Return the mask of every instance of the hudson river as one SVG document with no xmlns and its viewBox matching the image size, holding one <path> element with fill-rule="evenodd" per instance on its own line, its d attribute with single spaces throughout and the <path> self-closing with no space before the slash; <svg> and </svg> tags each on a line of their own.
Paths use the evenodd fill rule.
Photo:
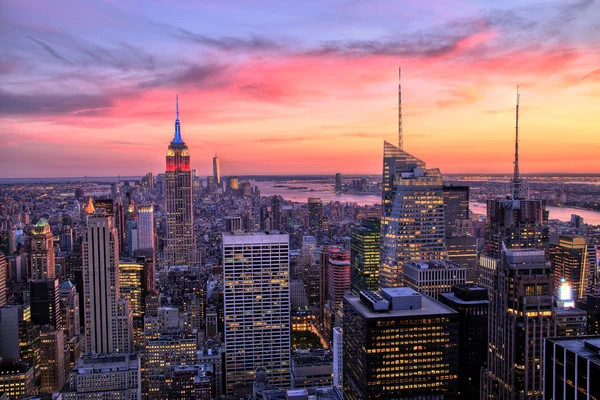
<svg viewBox="0 0 600 400">
<path fill-rule="evenodd" d="M 318 197 L 325 203 L 332 201 L 355 203 L 359 205 L 372 205 L 381 203 L 381 197 L 378 195 L 364 195 L 338 194 L 334 193 L 331 184 L 326 184 L 307 182 L 285 182 L 263 181 L 255 181 L 251 184 L 258 187 L 262 196 L 266 196 L 281 195 L 284 199 L 296 202 L 307 202 L 308 197 Z M 600 212 L 571 208 L 567 208 L 548 206 L 549 214 L 549 219 L 557 219 L 561 221 L 570 221 L 572 214 L 576 214 L 584 218 L 585 223 L 596 225 L 600 225 Z M 470 202 L 470 210 L 476 214 L 486 214 L 486 204 L 482 203 Z M 273 187 L 277 185 L 281 187 Z"/>
</svg>

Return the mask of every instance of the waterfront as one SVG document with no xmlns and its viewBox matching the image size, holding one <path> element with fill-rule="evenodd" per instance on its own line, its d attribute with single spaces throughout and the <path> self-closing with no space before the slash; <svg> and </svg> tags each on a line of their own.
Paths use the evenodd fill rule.
<svg viewBox="0 0 600 400">
<path fill-rule="evenodd" d="M 284 199 L 296 202 L 307 202 L 308 197 L 316 197 L 321 198 L 323 202 L 327 202 L 334 201 L 354 203 L 361 205 L 381 204 L 381 197 L 378 195 L 368 195 L 336 194 L 331 184 L 306 182 L 306 181 L 287 182 L 275 181 L 256 181 L 251 184 L 258 187 L 262 196 L 266 196 L 281 195 Z M 596 225 L 600 225 L 600 212 L 570 208 L 547 206 L 550 213 L 549 218 L 564 221 L 571 221 L 571 214 L 576 214 L 584 218 L 585 223 Z M 486 203 L 470 202 L 470 211 L 475 214 L 486 214 Z M 273 187 L 276 185 L 281 185 L 287 187 Z"/>
</svg>

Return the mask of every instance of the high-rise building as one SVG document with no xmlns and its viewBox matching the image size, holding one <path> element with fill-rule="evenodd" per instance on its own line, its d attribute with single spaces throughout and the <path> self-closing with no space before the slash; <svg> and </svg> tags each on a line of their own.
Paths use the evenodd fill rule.
<svg viewBox="0 0 600 400">
<path fill-rule="evenodd" d="M 336 173 L 335 180 L 335 192 L 337 193 L 341 193 L 343 188 L 342 183 L 342 178 L 341 173 Z"/>
<path fill-rule="evenodd" d="M 352 287 L 361 290 L 377 290 L 379 283 L 380 253 L 380 244 L 381 220 L 373 218 L 366 218 L 361 220 L 360 226 L 353 226 L 350 231 L 351 257 L 351 277 Z"/>
<path fill-rule="evenodd" d="M 216 185 L 221 186 L 221 179 L 220 162 L 219 158 L 216 154 L 213 158 L 213 178 Z"/>
<path fill-rule="evenodd" d="M 67 342 L 75 337 L 80 337 L 80 325 L 79 302 L 79 295 L 74 285 L 67 279 L 61 283 L 59 290 L 60 303 L 61 317 L 61 328 L 65 335 L 65 339 Z"/>
<path fill-rule="evenodd" d="M 33 395 L 37 392 L 35 381 L 34 367 L 24 362 L 6 362 L 0 364 L 0 394 L 2 393 L 6 395 L 6 399 L 21 399 Z"/>
<path fill-rule="evenodd" d="M 290 383 L 290 341 L 289 240 L 288 234 L 256 232 L 254 233 L 223 233 L 223 265 L 226 365 L 226 385 L 228 394 L 239 393 L 243 388 L 253 384 L 255 368 L 262 367 L 266 368 L 269 381 L 281 387 L 287 387 Z"/>
<path fill-rule="evenodd" d="M 323 235 L 323 212 L 322 208 L 323 206 L 321 198 L 308 198 L 308 222 L 309 234 L 316 237 L 318 242 L 322 241 Z"/>
<path fill-rule="evenodd" d="M 327 286 L 328 294 L 327 298 L 330 303 L 332 310 L 337 311 L 341 309 L 345 292 L 351 289 L 350 272 L 350 252 L 346 250 L 340 251 L 329 251 L 327 272 L 328 276 L 327 281 Z"/>
<path fill-rule="evenodd" d="M 137 225 L 138 239 L 138 249 L 155 249 L 154 226 L 154 204 L 149 204 L 147 205 L 142 205 L 138 207 L 138 221 Z"/>
<path fill-rule="evenodd" d="M 237 190 L 239 189 L 239 181 L 238 177 L 228 177 L 226 183 L 226 189 Z"/>
<path fill-rule="evenodd" d="M 166 265 L 197 265 L 197 255 L 196 242 L 194 234 L 193 213 L 192 180 L 189 151 L 187 146 L 181 137 L 178 104 L 176 110 L 175 132 L 174 137 L 169 146 L 166 159 L 166 191 L 165 196 L 167 229 L 164 252 L 164 261 Z"/>
<path fill-rule="evenodd" d="M 594 276 L 596 265 L 596 253 L 593 245 L 588 245 L 586 237 L 582 236 L 568 235 L 560 235 L 558 238 L 558 243 L 551 243 L 549 249 L 549 255 L 554 269 L 555 285 L 555 289 L 560 288 L 560 280 L 564 278 L 566 282 L 570 284 L 574 294 L 574 299 L 579 300 L 586 299 L 592 288 L 594 281 Z"/>
<path fill-rule="evenodd" d="M 113 354 L 87 354 L 81 357 L 72 370 L 69 377 L 67 386 L 61 393 L 63 400 L 82 400 L 115 399 L 137 400 L 141 399 L 141 379 L 140 360 L 137 353 L 115 353 Z"/>
<path fill-rule="evenodd" d="M 406 286 L 411 288 L 418 292 L 425 294 L 437 300 L 440 293 L 449 292 L 454 285 L 464 285 L 466 282 L 466 269 L 448 261 L 436 260 L 430 261 L 412 261 L 404 265 L 404 273 Z"/>
<path fill-rule="evenodd" d="M 6 306 L 7 302 L 6 285 L 7 279 L 6 281 L 7 275 L 7 262 L 4 253 L 0 251 L 0 307 Z"/>
<path fill-rule="evenodd" d="M 65 346 L 63 330 L 57 330 L 49 330 L 43 331 L 40 335 L 40 364 L 38 367 L 41 372 L 41 384 L 40 391 L 43 393 L 52 393 L 59 392 L 65 384 L 65 371 L 64 350 Z"/>
<path fill-rule="evenodd" d="M 578 301 L 576 303 L 577 308 L 581 309 L 586 311 L 587 315 L 587 335 L 600 335 L 600 295 L 595 294 L 593 295 L 588 295 L 586 299 Z"/>
<path fill-rule="evenodd" d="M 41 218 L 32 229 L 31 252 L 31 279 L 54 279 L 56 275 L 55 270 L 55 257 L 53 243 L 53 235 L 47 220 L 45 218 Z"/>
<path fill-rule="evenodd" d="M 272 227 L 273 230 L 283 230 L 282 223 L 282 204 L 283 198 L 280 196 L 276 195 L 272 197 L 271 202 Z"/>
<path fill-rule="evenodd" d="M 33 324 L 42 326 L 49 325 L 54 329 L 60 329 L 61 324 L 59 298 L 59 282 L 57 278 L 51 279 L 34 280 L 30 281 L 30 293 L 31 319 Z"/>
<path fill-rule="evenodd" d="M 444 204 L 444 211 L 445 229 L 446 237 L 452 236 L 453 228 L 456 220 L 462 220 L 469 219 L 469 186 L 457 186 L 451 185 L 447 186 L 443 186 Z"/>
<path fill-rule="evenodd" d="M 446 237 L 446 243 L 448 256 L 448 260 L 459 265 L 460 265 L 466 269 L 466 279 L 467 283 L 475 283 L 477 280 L 478 272 L 477 268 L 478 254 L 478 238 L 471 236 L 454 236 L 452 237 Z"/>
<path fill-rule="evenodd" d="M 130 324 L 126 322 L 125 326 L 117 326 L 124 321 L 118 316 L 123 307 L 119 307 L 120 288 L 118 262 L 118 236 L 111 217 L 98 214 L 88 216 L 87 228 L 82 245 L 83 255 L 85 335 L 86 348 L 88 352 L 101 353 L 112 353 L 118 351 L 128 351 L 123 348 L 132 333 L 124 331 Z M 124 337 L 119 336 L 120 332 L 124 332 Z"/>
<path fill-rule="evenodd" d="M 388 399 L 415 399 L 419 398 L 456 399 L 458 382 L 458 313 L 433 299 L 415 292 L 412 288 L 384 288 L 380 293 L 369 291 L 360 292 L 360 296 L 346 295 L 344 299 L 344 317 L 343 324 L 344 342 L 343 349 L 344 399 L 353 400 L 377 398 Z"/>
<path fill-rule="evenodd" d="M 600 398 L 600 357 L 600 336 L 586 336 L 584 337 L 568 337 L 548 338 L 545 343 L 544 372 L 544 399 L 548 400 L 571 399 L 577 399 L 594 400 Z"/>
<path fill-rule="evenodd" d="M 334 327 L 333 330 L 333 380 L 332 385 L 336 388 L 341 392 L 343 392 L 343 327 Z"/>
<path fill-rule="evenodd" d="M 482 263 L 489 271 L 490 279 L 485 281 L 490 295 L 491 304 L 490 309 L 488 343 L 489 343 L 487 369 L 482 372 L 482 395 L 486 398 L 506 399 L 511 398 L 541 400 L 543 393 L 543 340 L 551 334 L 553 327 L 552 317 L 553 299 L 553 278 L 551 264 L 546 261 L 544 250 L 518 248 L 502 250 L 499 260 L 482 255 Z"/>
<path fill-rule="evenodd" d="M 459 382 L 458 386 L 460 399 L 480 400 L 480 381 L 481 369 L 487 364 L 488 334 L 488 316 L 490 303 L 486 288 L 472 284 L 453 286 L 451 292 L 439 294 L 439 301 L 457 311 L 459 316 L 459 361 L 458 368 Z"/>
<path fill-rule="evenodd" d="M 394 287 L 403 285 L 403 266 L 406 261 L 446 259 L 443 188 L 441 172 L 437 169 L 426 169 L 426 163 L 403 150 L 403 139 L 401 93 L 401 86 L 399 82 L 398 133 L 398 147 L 384 141 L 382 196 L 381 247 L 380 287 Z"/>
</svg>

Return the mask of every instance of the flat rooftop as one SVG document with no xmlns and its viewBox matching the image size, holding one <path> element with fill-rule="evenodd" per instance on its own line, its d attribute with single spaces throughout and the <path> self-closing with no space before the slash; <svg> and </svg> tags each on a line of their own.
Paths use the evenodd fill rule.
<svg viewBox="0 0 600 400">
<path fill-rule="evenodd" d="M 577 354 L 590 360 L 590 362 L 600 365 L 600 336 L 577 336 L 571 337 L 549 338 L 548 340 L 561 346 Z"/>
<path fill-rule="evenodd" d="M 457 312 L 426 295 L 422 295 L 422 305 L 420 309 L 404 310 L 391 310 L 380 312 L 373 312 L 366 304 L 362 303 L 360 297 L 356 296 L 345 296 L 349 303 L 355 307 L 361 314 L 367 318 L 374 318 L 381 319 L 386 318 L 409 317 L 418 317 L 430 315 L 451 315 Z M 413 289 L 402 287 L 390 288 L 384 289 L 394 297 L 399 296 L 409 296 L 415 292 Z"/>
<path fill-rule="evenodd" d="M 465 300 L 458 297 L 452 292 L 448 292 L 444 293 L 439 293 L 438 296 L 442 296 L 453 302 L 457 304 L 464 305 L 477 305 L 481 304 L 482 305 L 491 303 L 489 302 L 491 301 L 486 299 L 482 300 Z"/>
<path fill-rule="evenodd" d="M 223 244 L 239 244 L 282 243 L 289 243 L 289 235 L 280 231 L 260 232 L 250 232 L 234 231 L 232 232 L 223 232 L 222 234 Z"/>
</svg>

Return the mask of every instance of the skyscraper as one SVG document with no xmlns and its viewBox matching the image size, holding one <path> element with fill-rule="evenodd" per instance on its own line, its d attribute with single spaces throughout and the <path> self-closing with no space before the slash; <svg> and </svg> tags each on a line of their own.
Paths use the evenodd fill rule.
<svg viewBox="0 0 600 400">
<path fill-rule="evenodd" d="M 588 245 L 586 237 L 582 236 L 568 235 L 559 235 L 557 243 L 550 244 L 549 250 L 550 260 L 553 264 L 555 283 L 555 290 L 560 286 L 560 280 L 564 278 L 572 287 L 575 300 L 585 300 L 590 293 L 594 282 L 594 275 L 596 263 L 596 255 L 594 247 Z"/>
<path fill-rule="evenodd" d="M 227 394 L 240 393 L 238 390 L 253 384 L 255 368 L 262 367 L 266 368 L 269 381 L 280 387 L 290 387 L 290 315 L 289 264 L 289 235 L 276 232 L 265 233 L 261 232 L 249 233 L 235 232 L 223 234 L 223 265 Z"/>
<path fill-rule="evenodd" d="M 382 238 L 380 280 L 381 287 L 392 287 L 401 286 L 403 282 L 403 264 L 410 261 L 445 259 L 447 254 L 445 245 L 444 202 L 441 172 L 437 169 L 426 169 L 426 163 L 403 150 L 402 137 L 401 91 L 399 86 L 399 143 L 398 147 L 384 141 L 382 196 L 382 211 L 381 234 Z"/>
<path fill-rule="evenodd" d="M 120 294 L 118 262 L 118 238 L 112 217 L 101 215 L 92 215 L 88 217 L 87 228 L 82 245 L 83 257 L 84 295 L 86 348 L 88 352 L 101 353 L 111 353 L 117 351 L 129 351 L 120 347 L 127 342 L 127 338 L 118 337 L 122 332 L 127 337 L 131 336 L 130 332 L 122 331 L 130 325 L 118 326 L 122 320 L 119 316 L 120 312 L 118 303 Z"/>
<path fill-rule="evenodd" d="M 379 283 L 380 253 L 380 242 L 381 220 L 373 218 L 366 218 L 361 220 L 361 225 L 352 227 L 350 231 L 351 255 L 351 278 L 352 286 L 360 290 L 377 290 Z"/>
<path fill-rule="evenodd" d="M 219 158 L 216 154 L 213 158 L 213 175 L 214 183 L 220 187 L 221 187 L 221 181 L 220 162 Z"/>
<path fill-rule="evenodd" d="M 31 263 L 32 279 L 51 279 L 55 278 L 55 257 L 53 245 L 53 235 L 47 220 L 45 218 L 41 218 L 32 229 L 31 252 Z"/>
<path fill-rule="evenodd" d="M 322 241 L 323 231 L 323 212 L 322 208 L 323 206 L 321 198 L 308 198 L 308 222 L 309 234 L 316 237 L 318 242 Z"/>
<path fill-rule="evenodd" d="M 58 329 L 61 327 L 60 308 L 59 302 L 60 298 L 59 293 L 59 280 L 55 278 L 53 279 L 48 279 L 34 280 L 30 281 L 30 293 L 31 319 L 33 324 L 42 326 L 49 325 L 54 329 Z"/>
<path fill-rule="evenodd" d="M 451 236 L 454 224 L 456 220 L 463 220 L 469 218 L 469 186 L 458 186 L 450 185 L 443 187 L 444 199 L 444 215 L 446 230 L 446 235 L 447 237 Z"/>
<path fill-rule="evenodd" d="M 6 286 L 7 268 L 8 264 L 5 257 L 4 253 L 0 251 L 0 307 L 7 305 Z"/>
<path fill-rule="evenodd" d="M 153 249 L 153 251 L 155 247 L 154 232 L 154 204 L 149 204 L 147 205 L 142 205 L 138 207 L 138 249 Z"/>
<path fill-rule="evenodd" d="M 191 171 L 189 151 L 187 146 L 181 137 L 179 114 L 177 102 L 176 111 L 175 132 L 174 137 L 168 148 L 166 159 L 166 189 L 165 198 L 166 208 L 167 230 L 164 253 L 164 261 L 166 265 L 195 265 L 197 261 L 196 241 L 194 236 L 193 221 L 192 175 Z"/>
<path fill-rule="evenodd" d="M 341 193 L 343 188 L 342 185 L 342 178 L 341 173 L 336 173 L 335 180 L 335 192 L 337 193 Z"/>
<path fill-rule="evenodd" d="M 483 264 L 488 264 L 493 273 L 492 286 L 488 288 L 491 299 L 488 337 L 489 344 L 487 370 L 483 370 L 482 383 L 482 392 L 486 398 L 508 399 L 512 398 L 541 400 L 543 392 L 543 359 L 544 339 L 550 336 L 553 328 L 552 316 L 553 290 L 553 278 L 550 263 L 546 261 L 544 250 L 535 249 L 503 249 L 499 259 L 482 256 Z"/>
<path fill-rule="evenodd" d="M 458 313 L 431 298 L 417 293 L 411 288 L 383 288 L 380 293 L 369 291 L 360 292 L 360 296 L 348 295 L 344 296 L 343 345 L 343 380 L 344 400 L 375 399 L 433 399 L 448 400 L 457 398 L 458 374 Z"/>
</svg>

